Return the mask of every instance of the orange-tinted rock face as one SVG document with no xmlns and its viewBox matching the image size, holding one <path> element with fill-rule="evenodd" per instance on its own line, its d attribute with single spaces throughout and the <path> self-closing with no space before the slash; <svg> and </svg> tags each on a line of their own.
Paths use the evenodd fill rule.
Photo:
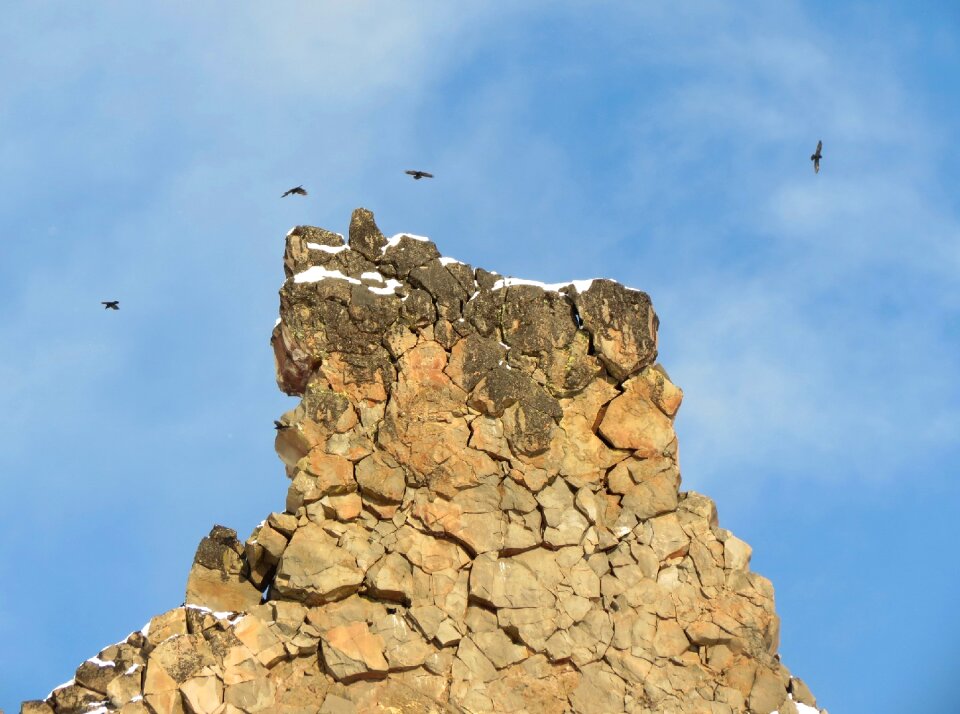
<svg viewBox="0 0 960 714">
<path fill-rule="evenodd" d="M 349 246 L 336 233 L 300 226 L 288 234 L 280 321 L 272 337 L 280 389 L 303 398 L 277 433 L 277 450 L 290 479 L 284 512 L 272 513 L 242 545 L 230 530 L 218 526 L 201 545 L 187 581 L 187 605 L 156 617 L 150 627 L 81 666 L 75 682 L 25 711 L 69 711 L 85 707 L 127 712 L 641 712 L 785 712 L 816 702 L 775 656 L 779 630 L 770 583 L 749 570 L 750 547 L 719 527 L 713 502 L 695 493 L 681 493 L 673 420 L 683 395 L 655 361 L 658 321 L 647 295 L 604 279 L 549 287 L 502 277 L 440 256 L 434 244 L 411 236 L 383 237 L 370 212 L 358 208 L 350 224 Z"/>
</svg>

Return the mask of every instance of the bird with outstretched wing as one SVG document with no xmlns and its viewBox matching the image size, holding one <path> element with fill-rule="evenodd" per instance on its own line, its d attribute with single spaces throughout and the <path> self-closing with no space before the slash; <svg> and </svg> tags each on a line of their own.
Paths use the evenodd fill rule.
<svg viewBox="0 0 960 714">
<path fill-rule="evenodd" d="M 301 185 L 290 189 L 284 193 L 283 193 L 281 197 L 285 197 L 292 194 L 306 196 L 307 192 Z"/>
<path fill-rule="evenodd" d="M 119 301 L 115 300 L 113 301 L 101 301 L 101 304 L 104 305 L 104 309 L 119 310 Z"/>
<path fill-rule="evenodd" d="M 416 180 L 419 180 L 423 178 L 434 178 L 433 174 L 424 171 L 416 170 L 408 170 L 404 172 L 411 176 Z"/>
<path fill-rule="evenodd" d="M 822 140 L 819 140 L 815 152 L 810 158 L 813 163 L 815 173 L 819 172 L 820 165 L 820 161 L 822 157 Z"/>
</svg>

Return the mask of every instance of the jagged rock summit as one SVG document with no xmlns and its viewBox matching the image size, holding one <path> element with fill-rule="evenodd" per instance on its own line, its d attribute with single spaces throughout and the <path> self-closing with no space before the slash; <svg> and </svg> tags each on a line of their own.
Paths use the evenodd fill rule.
<svg viewBox="0 0 960 714">
<path fill-rule="evenodd" d="M 770 581 L 749 570 L 751 547 L 719 527 L 713 502 L 694 492 L 681 493 L 673 420 L 683 395 L 656 362 L 658 321 L 647 294 L 605 279 L 550 286 L 501 276 L 441 256 L 433 242 L 408 234 L 385 238 L 366 209 L 356 210 L 348 237 L 301 225 L 287 235 L 280 318 L 272 337 L 280 389 L 303 398 L 276 434 L 276 447 L 290 480 L 284 509 L 270 514 L 243 544 L 232 530 L 217 525 L 199 546 L 187 583 L 186 605 L 157 616 L 146 627 L 80 665 L 74 680 L 41 701 L 24 703 L 23 712 L 156 714 L 482 712 L 603 714 L 629 712 L 796 714 L 816 711 L 813 696 L 776 656 L 779 628 Z"/>
</svg>

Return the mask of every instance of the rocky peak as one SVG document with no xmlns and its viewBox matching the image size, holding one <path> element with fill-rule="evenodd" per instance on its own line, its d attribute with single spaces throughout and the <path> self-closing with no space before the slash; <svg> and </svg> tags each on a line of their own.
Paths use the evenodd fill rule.
<svg viewBox="0 0 960 714">
<path fill-rule="evenodd" d="M 217 525 L 200 544 L 187 581 L 186 605 L 157 616 L 145 628 L 81 665 L 73 681 L 23 708 L 24 712 L 284 713 L 415 712 L 679 712 L 807 714 L 818 710 L 810 691 L 778 660 L 778 624 L 770 581 L 749 570 L 750 547 L 719 526 L 714 504 L 703 495 L 681 491 L 673 421 L 683 395 L 656 361 L 658 320 L 648 295 L 606 279 L 551 285 L 505 277 L 444 257 L 429 240 L 408 233 L 385 238 L 367 209 L 356 210 L 347 236 L 299 225 L 287 235 L 279 322 L 272 335 L 279 388 L 302 399 L 277 432 L 276 447 L 290 481 L 283 509 L 270 514 L 242 544 L 231 529 Z"/>
</svg>

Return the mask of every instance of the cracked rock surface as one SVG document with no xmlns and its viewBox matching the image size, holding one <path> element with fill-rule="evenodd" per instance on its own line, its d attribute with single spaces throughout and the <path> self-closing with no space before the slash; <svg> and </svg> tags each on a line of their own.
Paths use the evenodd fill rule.
<svg viewBox="0 0 960 714">
<path fill-rule="evenodd" d="M 811 692 L 778 659 L 779 626 L 770 581 L 749 570 L 750 547 L 719 526 L 713 501 L 694 492 L 681 492 L 673 421 L 683 395 L 656 362 L 658 319 L 646 294 L 605 279 L 550 286 L 508 278 L 443 257 L 433 243 L 413 235 L 383 236 L 369 210 L 355 210 L 347 239 L 324 229 L 299 225 L 287 235 L 279 322 L 272 335 L 279 387 L 302 402 L 282 418 L 291 428 L 276 432 L 276 448 L 290 481 L 282 509 L 270 514 L 243 543 L 231 529 L 216 525 L 199 546 L 186 586 L 186 605 L 154 617 L 146 627 L 80 665 L 72 682 L 21 708 L 26 713 L 222 714 L 345 714 L 375 712 L 645 713 L 810 714 L 818 710 Z"/>
</svg>

